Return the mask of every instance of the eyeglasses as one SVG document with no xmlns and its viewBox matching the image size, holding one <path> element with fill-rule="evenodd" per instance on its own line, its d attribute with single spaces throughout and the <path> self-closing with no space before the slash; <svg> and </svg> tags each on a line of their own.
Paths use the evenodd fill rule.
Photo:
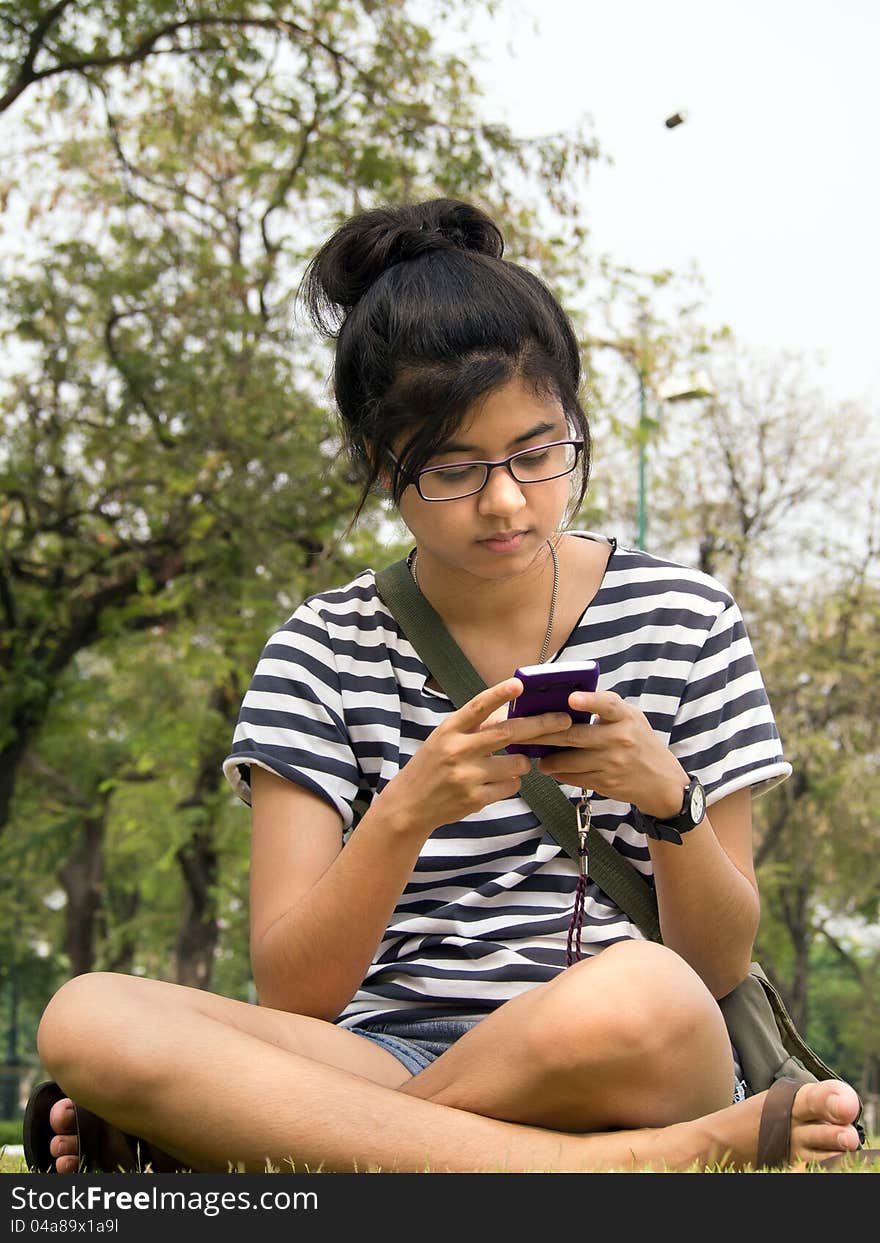
<svg viewBox="0 0 880 1243">
<path fill-rule="evenodd" d="M 504 467 L 516 482 L 525 484 L 542 482 L 568 475 L 574 471 L 583 447 L 583 439 L 573 439 L 554 442 L 520 451 L 498 461 L 467 461 L 423 468 L 407 478 L 409 483 L 413 483 L 422 499 L 431 502 L 449 501 L 475 495 L 485 487 L 493 469 Z M 389 450 L 389 456 L 400 466 L 398 459 Z"/>
</svg>

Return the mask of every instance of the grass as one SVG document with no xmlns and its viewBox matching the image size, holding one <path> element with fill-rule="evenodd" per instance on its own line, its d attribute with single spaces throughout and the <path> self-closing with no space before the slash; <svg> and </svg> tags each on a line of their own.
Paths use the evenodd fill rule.
<svg viewBox="0 0 880 1243">
<path fill-rule="evenodd" d="M 0 1120 L 0 1174 L 19 1174 L 27 1172 L 23 1156 L 14 1155 L 5 1150 L 4 1145 L 21 1145 L 21 1122 Z M 880 1162 L 875 1161 L 870 1165 L 865 1163 L 849 1172 L 858 1173 L 880 1173 Z M 731 1173 L 731 1169 L 718 1165 L 704 1171 L 695 1166 L 690 1172 L 697 1173 Z M 880 1134 L 868 1137 L 866 1147 L 873 1149 L 880 1149 Z M 275 1167 L 269 1167 L 266 1172 L 271 1173 L 288 1172 Z M 806 1166 L 794 1168 L 788 1172 L 797 1173 L 806 1171 Z M 294 1171 L 300 1173 L 318 1172 L 304 1169 Z M 383 1172 L 379 1170 L 370 1172 Z"/>
<path fill-rule="evenodd" d="M 0 1147 L 0 1174 L 22 1174 L 27 1172 L 23 1157 L 11 1156 Z M 695 1166 L 687 1172 L 692 1173 L 724 1174 L 737 1173 L 728 1167 L 716 1166 L 703 1170 Z M 855 1173 L 880 1173 L 880 1162 L 874 1162 L 870 1166 L 864 1163 L 848 1172 Z M 869 1140 L 866 1146 L 874 1148 L 880 1148 L 880 1135 Z M 809 1172 L 809 1168 L 805 1166 L 800 1166 L 784 1172 L 789 1173 L 798 1173 Z M 281 1173 L 280 1169 L 269 1167 L 267 1173 Z M 753 1173 L 761 1173 L 772 1172 L 767 1170 L 747 1171 Z M 384 1171 L 376 1170 L 371 1172 L 381 1173 Z M 307 1169 L 298 1172 L 309 1172 Z"/>
<path fill-rule="evenodd" d="M 22 1140 L 22 1123 L 20 1119 L 18 1120 L 0 1120 L 0 1150 L 5 1145 L 9 1144 L 14 1145 L 21 1144 Z"/>
</svg>

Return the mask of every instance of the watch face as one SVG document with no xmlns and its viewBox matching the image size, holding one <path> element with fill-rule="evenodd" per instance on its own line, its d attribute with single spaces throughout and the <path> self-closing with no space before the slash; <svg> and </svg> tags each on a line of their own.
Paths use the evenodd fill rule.
<svg viewBox="0 0 880 1243">
<path fill-rule="evenodd" d="M 701 822 L 705 814 L 705 794 L 701 785 L 696 784 L 692 790 L 690 807 L 691 817 L 695 825 Z"/>
</svg>

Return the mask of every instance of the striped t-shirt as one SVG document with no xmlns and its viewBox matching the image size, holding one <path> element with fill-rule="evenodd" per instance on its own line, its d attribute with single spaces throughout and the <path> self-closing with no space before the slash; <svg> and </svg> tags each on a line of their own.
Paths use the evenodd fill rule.
<svg viewBox="0 0 880 1243">
<path fill-rule="evenodd" d="M 444 1017 L 477 1018 L 565 969 L 567 937 L 577 882 L 576 866 L 519 796 L 498 801 L 456 823 L 437 827 L 426 841 L 361 986 L 336 1021 L 342 1024 Z M 367 569 L 346 586 L 308 598 L 266 644 L 242 707 L 224 772 L 238 796 L 250 803 L 249 766 L 256 763 L 322 796 L 339 811 L 346 842 L 368 805 L 454 707 L 446 696 L 425 687 L 430 674 L 377 594 L 373 569 Z M 642 552 L 613 546 L 600 589 L 553 660 L 598 659 L 600 690 L 613 690 L 641 709 L 688 773 L 701 778 L 709 804 L 741 788 L 764 791 L 791 773 L 739 609 L 727 591 L 712 577 Z M 650 879 L 652 871 L 647 845 L 628 804 L 593 796 L 592 821 L 606 839 Z M 584 956 L 642 933 L 593 882 L 588 883 L 581 940 Z M 583 792 L 563 784 L 572 801 Z"/>
</svg>

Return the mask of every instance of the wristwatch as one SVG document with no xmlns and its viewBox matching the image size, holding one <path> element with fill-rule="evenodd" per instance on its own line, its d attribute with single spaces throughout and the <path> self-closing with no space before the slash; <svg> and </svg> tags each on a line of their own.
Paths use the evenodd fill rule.
<svg viewBox="0 0 880 1243">
<path fill-rule="evenodd" d="M 682 844 L 682 834 L 691 830 L 702 821 L 706 813 L 706 802 L 704 789 L 698 778 L 690 777 L 684 795 L 681 810 L 674 816 L 662 821 L 647 815 L 635 808 L 637 827 L 649 837 L 677 844 Z"/>
</svg>

